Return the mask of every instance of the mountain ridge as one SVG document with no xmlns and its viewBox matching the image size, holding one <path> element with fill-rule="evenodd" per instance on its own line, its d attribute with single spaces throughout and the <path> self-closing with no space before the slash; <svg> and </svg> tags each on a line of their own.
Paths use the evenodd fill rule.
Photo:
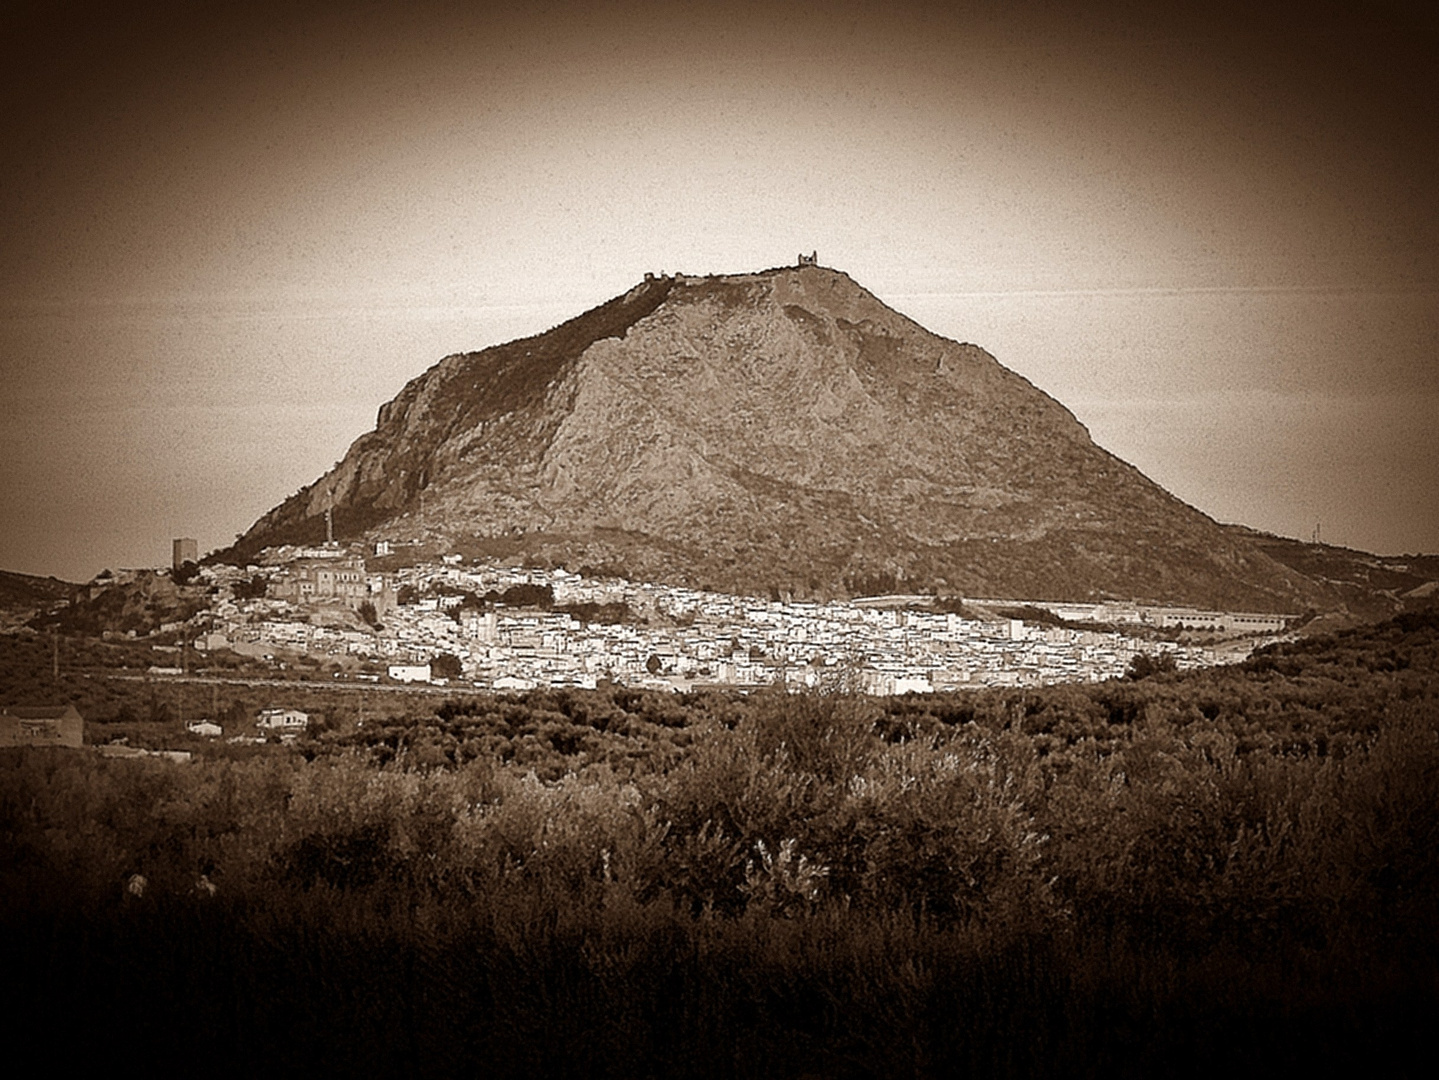
<svg viewBox="0 0 1439 1080">
<path fill-rule="evenodd" d="M 820 598 L 867 593 L 887 584 L 910 590 L 1061 599 L 1135 598 L 1218 607 L 1297 611 L 1333 600 L 1326 589 L 1166 492 L 1100 446 L 1066 407 L 975 345 L 942 338 L 886 305 L 839 270 L 809 265 L 733 275 L 654 277 L 543 334 L 445 358 L 405 385 L 334 468 L 259 519 L 225 556 L 244 558 L 271 544 L 320 540 L 327 507 L 338 535 L 480 546 L 502 540 L 541 562 L 614 567 L 636 576 L 748 593 L 783 593 Z"/>
</svg>

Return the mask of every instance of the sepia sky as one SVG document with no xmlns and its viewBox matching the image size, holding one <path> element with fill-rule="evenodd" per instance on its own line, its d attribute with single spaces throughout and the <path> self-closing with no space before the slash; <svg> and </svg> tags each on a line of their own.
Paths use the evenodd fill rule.
<svg viewBox="0 0 1439 1080">
<path fill-rule="evenodd" d="M 1071 408 L 1098 442 L 1216 519 L 1387 553 L 1439 550 L 1439 18 L 1420 2 L 1197 5 L 1187 14 L 1149 3 L 484 3 L 248 4 L 227 12 L 143 2 L 121 5 L 30 3 L 0 14 L 0 539 L 0 568 L 85 580 L 103 568 L 165 564 L 174 535 L 216 549 L 339 458 L 404 382 L 444 356 L 539 331 L 627 289 L 648 271 L 739 272 L 783 264 L 810 250 L 931 330 L 980 345 Z"/>
</svg>

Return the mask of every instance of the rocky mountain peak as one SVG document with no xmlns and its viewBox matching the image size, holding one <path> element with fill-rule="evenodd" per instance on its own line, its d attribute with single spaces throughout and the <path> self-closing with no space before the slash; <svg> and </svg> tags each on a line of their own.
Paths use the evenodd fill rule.
<svg viewBox="0 0 1439 1080">
<path fill-rule="evenodd" d="M 1068 410 L 978 347 L 941 338 L 889 307 L 843 272 L 814 264 L 733 275 L 650 275 L 623 294 L 540 335 L 446 358 L 407 384 L 333 470 L 260 519 L 235 547 L 239 556 L 278 542 L 317 539 L 329 506 L 339 535 L 415 539 L 745 593 L 834 596 L 896 589 L 1048 599 L 1114 597 L 1263 609 L 1296 609 L 1314 600 L 1315 586 L 1178 500 L 1099 447 Z"/>
</svg>

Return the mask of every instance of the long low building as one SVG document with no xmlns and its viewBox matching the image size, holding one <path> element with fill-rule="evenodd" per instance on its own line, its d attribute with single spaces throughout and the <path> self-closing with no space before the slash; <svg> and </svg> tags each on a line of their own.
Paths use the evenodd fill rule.
<svg viewBox="0 0 1439 1080">
<path fill-rule="evenodd" d="M 84 720 L 73 705 L 37 707 L 0 706 L 0 746 L 54 746 L 79 747 L 83 745 Z"/>
</svg>

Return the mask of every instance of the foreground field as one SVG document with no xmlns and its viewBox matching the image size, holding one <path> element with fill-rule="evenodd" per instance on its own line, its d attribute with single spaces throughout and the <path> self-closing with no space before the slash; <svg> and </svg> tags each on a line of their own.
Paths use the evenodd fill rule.
<svg viewBox="0 0 1439 1080">
<path fill-rule="evenodd" d="M 17 1038 L 56 1032 L 59 1059 L 107 1060 L 118 1045 L 158 1067 L 234 1074 L 800 1076 L 1160 1074 L 1388 1066 L 1393 1073 L 1425 1036 L 1439 999 L 1439 619 L 1414 614 L 1380 627 L 1268 652 L 1238 669 L 1037 691 L 878 701 L 837 693 L 681 698 L 613 691 L 449 700 L 430 713 L 386 716 L 291 747 L 219 752 L 184 766 L 58 750 L 0 754 L 0 964 L 11 974 L 0 1009 Z"/>
</svg>

